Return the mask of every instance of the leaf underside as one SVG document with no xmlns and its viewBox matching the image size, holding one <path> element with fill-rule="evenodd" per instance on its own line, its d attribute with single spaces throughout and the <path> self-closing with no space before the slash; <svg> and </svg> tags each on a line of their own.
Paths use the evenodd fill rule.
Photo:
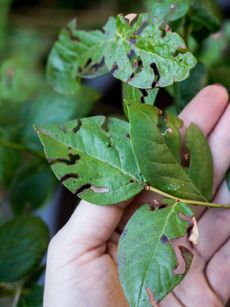
<svg viewBox="0 0 230 307">
<path fill-rule="evenodd" d="M 179 131 L 183 123 L 179 118 L 169 114 L 166 117 L 164 125 L 166 126 L 162 132 L 159 127 L 159 122 L 161 118 L 159 109 L 145 104 L 127 104 L 128 108 L 131 136 L 131 141 L 136 159 L 142 174 L 148 184 L 165 192 L 180 198 L 206 201 L 211 199 L 212 192 L 213 172 L 213 166 L 211 153 L 206 138 L 195 124 L 191 124 L 186 130 L 185 143 L 189 153 L 181 157 L 181 139 Z"/>
<path fill-rule="evenodd" d="M 96 204 L 104 205 L 108 205 L 120 202 L 126 200 L 139 193 L 144 188 L 144 184 L 135 160 L 130 141 L 129 124 L 122 120 L 115 118 L 107 118 L 103 116 L 96 116 L 94 117 L 69 122 L 63 125 L 52 125 L 45 128 L 39 128 L 37 131 L 42 142 L 48 159 L 55 174 L 68 189 L 74 193 L 78 194 L 81 198 Z"/>
<path fill-rule="evenodd" d="M 119 242 L 118 251 L 118 262 L 119 274 L 122 285 L 130 306 L 135 307 L 147 307 L 152 306 L 149 299 L 149 294 L 151 294 L 157 302 L 163 299 L 177 284 L 181 282 L 188 270 L 192 260 L 192 255 L 188 249 L 184 247 L 182 242 L 175 240 L 184 237 L 190 224 L 188 221 L 192 216 L 191 210 L 183 203 L 173 203 L 169 201 L 170 205 L 164 208 L 151 211 L 149 205 L 145 205 L 138 209 L 129 221 L 124 230 Z"/>
<path fill-rule="evenodd" d="M 186 79 L 189 75 L 190 70 L 195 66 L 196 62 L 195 58 L 188 50 L 182 38 L 176 33 L 171 32 L 168 26 L 157 18 L 145 13 L 141 13 L 131 21 L 120 14 L 115 18 L 111 16 L 102 31 L 97 30 L 88 32 L 77 29 L 76 22 L 71 22 L 61 33 L 58 41 L 54 46 L 50 55 L 48 63 L 48 77 L 49 81 L 57 91 L 64 93 L 73 94 L 79 87 L 80 78 L 90 78 L 102 75 L 110 71 L 114 77 L 137 88 L 149 89 L 155 87 L 165 87 L 179 81 Z"/>
</svg>

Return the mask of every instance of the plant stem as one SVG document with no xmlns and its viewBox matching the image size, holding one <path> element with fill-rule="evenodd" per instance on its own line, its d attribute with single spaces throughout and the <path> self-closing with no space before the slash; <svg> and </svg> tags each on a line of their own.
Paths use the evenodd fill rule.
<svg viewBox="0 0 230 307">
<path fill-rule="evenodd" d="M 0 146 L 2 146 L 7 148 L 14 149 L 20 151 L 25 151 L 31 154 L 32 154 L 32 155 L 44 160 L 45 159 L 44 155 L 40 153 L 28 148 L 21 144 L 6 140 L 2 139 L 0 139 Z"/>
<path fill-rule="evenodd" d="M 145 190 L 149 191 L 154 192 L 161 195 L 174 200 L 177 202 L 180 202 L 188 204 L 195 206 L 201 206 L 213 208 L 217 208 L 230 209 L 230 205 L 226 205 L 213 203 L 199 201 L 183 199 L 169 194 L 162 191 L 151 186 L 145 186 Z"/>
<path fill-rule="evenodd" d="M 21 285 L 20 285 L 16 288 L 14 298 L 12 304 L 12 306 L 10 307 L 17 307 L 18 305 L 18 303 L 20 299 L 22 287 Z"/>
</svg>

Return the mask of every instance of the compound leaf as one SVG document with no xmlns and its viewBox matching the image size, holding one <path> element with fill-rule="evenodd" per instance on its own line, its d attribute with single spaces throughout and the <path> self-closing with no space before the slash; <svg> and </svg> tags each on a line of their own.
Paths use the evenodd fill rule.
<svg viewBox="0 0 230 307">
<path fill-rule="evenodd" d="M 62 32 L 58 41 L 54 46 L 49 58 L 48 69 L 48 79 L 57 91 L 72 94 L 76 91 L 81 77 L 90 78 L 112 71 L 114 77 L 135 87 L 146 89 L 156 87 L 165 87 L 179 81 L 186 79 L 189 75 L 190 70 L 195 66 L 196 62 L 195 58 L 188 50 L 182 38 L 177 34 L 172 32 L 163 22 L 149 14 L 143 13 L 133 18 L 119 15 L 115 18 L 111 17 L 103 29 L 103 31 L 93 31 L 89 32 L 77 30 L 76 23 L 71 23 Z"/>
<path fill-rule="evenodd" d="M 0 282 L 13 282 L 22 278 L 36 267 L 43 256 L 48 244 L 48 231 L 47 227 L 41 219 L 33 216 L 25 216 L 27 217 L 17 218 L 12 220 L 4 224 L 0 227 L 0 243 L 1 247 L 0 252 Z"/>
<path fill-rule="evenodd" d="M 164 298 L 177 284 L 181 282 L 188 270 L 192 260 L 192 255 L 177 239 L 184 237 L 190 224 L 189 221 L 193 214 L 191 210 L 183 203 L 174 203 L 169 201 L 170 205 L 164 208 L 151 211 L 149 205 L 145 205 L 138 209 L 129 221 L 124 230 L 118 245 L 118 264 L 120 279 L 126 296 L 130 306 L 141 307 L 148 307 L 152 306 L 151 302 L 153 299 L 158 302 Z"/>
<path fill-rule="evenodd" d="M 182 198 L 205 201 L 211 199 L 213 176 L 213 169 L 211 153 L 207 142 L 203 134 L 195 124 L 190 125 L 186 132 L 186 145 L 190 153 L 190 162 L 188 167 L 183 167 L 180 152 L 180 135 L 178 130 L 181 124 L 177 118 L 170 114 L 170 122 L 165 132 L 161 132 L 158 126 L 160 111 L 156 108 L 148 105 L 140 104 L 128 105 L 129 120 L 130 122 L 131 140 L 135 156 L 141 172 L 147 183 L 163 191 L 175 196 Z M 186 160 L 189 156 L 185 155 Z"/>
<path fill-rule="evenodd" d="M 179 19 L 185 16 L 189 10 L 190 0 L 163 0 L 165 1 L 159 0 L 145 0 L 145 5 L 148 11 L 152 12 L 153 15 L 158 17 L 163 20 L 168 21 L 174 21 Z"/>
<path fill-rule="evenodd" d="M 128 123 L 122 120 L 115 118 L 107 118 L 103 116 L 94 116 L 96 117 L 87 118 L 80 120 L 72 121 L 62 125 L 52 125 L 45 128 L 39 128 L 37 131 L 42 142 L 48 159 L 55 174 L 68 189 L 74 193 L 78 193 L 81 198 L 96 204 L 105 205 L 114 204 L 129 199 L 143 190 L 144 186 L 131 146 Z"/>
</svg>

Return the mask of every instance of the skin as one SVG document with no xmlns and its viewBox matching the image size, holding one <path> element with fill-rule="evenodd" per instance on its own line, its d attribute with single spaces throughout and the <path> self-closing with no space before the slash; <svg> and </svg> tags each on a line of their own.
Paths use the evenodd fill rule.
<svg viewBox="0 0 230 307">
<path fill-rule="evenodd" d="M 141 194 L 134 200 L 114 206 L 105 207 L 95 206 L 82 200 L 68 222 L 56 235 L 49 244 L 44 299 L 44 307 L 92 307 L 129 307 L 125 297 L 118 277 L 116 256 L 117 252 L 117 244 L 122 230 L 130 217 L 139 205 L 150 198 L 149 191 Z M 214 307 L 224 306 L 230 296 L 230 210 L 194 208 L 200 233 L 198 246 L 193 249 L 194 257 L 191 269 L 181 284 L 161 302 L 160 306 L 178 307 L 183 306 L 201 307 L 205 306 Z M 214 171 L 215 175 L 213 189 L 213 201 L 224 204 L 230 204 L 230 193 L 224 180 L 225 174 L 230 165 L 230 106 L 227 92 L 221 85 L 213 85 L 205 88 L 190 102 L 180 115 L 187 127 L 191 121 L 196 123 L 208 138 L 214 161 Z M 151 194 L 151 198 L 156 197 Z"/>
</svg>

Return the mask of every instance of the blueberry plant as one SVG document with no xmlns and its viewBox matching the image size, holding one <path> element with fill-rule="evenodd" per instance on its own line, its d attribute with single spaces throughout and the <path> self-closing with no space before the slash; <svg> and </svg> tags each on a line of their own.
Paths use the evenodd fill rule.
<svg viewBox="0 0 230 307">
<path fill-rule="evenodd" d="M 69 190 L 85 200 L 97 205 L 106 206 L 114 205 L 133 198 L 144 190 L 151 191 L 162 196 L 161 201 L 153 200 L 151 204 L 143 204 L 130 219 L 121 236 L 118 248 L 118 266 L 121 283 L 130 306 L 142 307 L 153 306 L 164 298 L 183 278 L 188 271 L 193 257 L 189 244 L 198 244 L 198 233 L 197 224 L 190 205 L 220 208 L 225 207 L 220 204 L 211 203 L 212 196 L 213 174 L 212 156 L 206 139 L 196 124 L 192 123 L 186 130 L 184 139 L 181 138 L 180 130 L 183 126 L 183 120 L 165 110 L 158 109 L 154 104 L 160 88 L 166 88 L 176 101 L 176 108 L 178 112 L 203 85 L 207 68 L 202 62 L 198 64 L 192 52 L 199 48 L 199 40 L 218 30 L 220 26 L 218 14 L 215 13 L 212 1 L 147 1 L 146 4 L 151 12 L 110 17 L 102 30 L 86 31 L 79 29 L 75 20 L 69 23 L 62 31 L 50 54 L 47 69 L 49 82 L 57 92 L 68 95 L 78 92 L 82 85 L 82 79 L 93 78 L 109 73 L 122 82 L 124 116 L 94 116 L 73 120 L 61 125 L 56 124 L 35 127 L 42 143 L 48 160 L 55 175 Z"/>
<path fill-rule="evenodd" d="M 165 297 L 183 278 L 188 271 L 193 257 L 189 244 L 198 244 L 198 231 L 191 205 L 201 205 L 209 207 L 221 207 L 221 205 L 211 203 L 213 174 L 212 159 L 207 141 L 195 123 L 188 127 L 183 141 L 179 133 L 183 123 L 176 115 L 200 89 L 210 82 L 221 82 L 230 90 L 229 72 L 230 64 L 228 55 L 230 38 L 230 23 L 221 21 L 219 9 L 212 0 L 143 0 L 138 4 L 120 0 L 120 5 L 125 14 L 110 18 L 102 30 L 86 31 L 79 29 L 75 20 L 69 23 L 62 31 L 50 54 L 47 67 L 48 85 L 45 80 L 43 62 L 52 39 L 49 34 L 31 29 L 9 27 L 7 16 L 11 0 L 1 0 L 0 5 L 0 244 L 0 305 L 16 307 L 41 307 L 43 287 L 37 282 L 45 267 L 42 261 L 47 248 L 49 235 L 46 223 L 37 216 L 37 210 L 46 203 L 55 188 L 55 180 L 51 173 L 40 143 L 33 129 L 33 124 L 44 146 L 47 158 L 55 174 L 66 187 L 81 198 L 97 205 L 113 205 L 133 198 L 144 190 L 152 191 L 162 196 L 161 201 L 156 201 L 154 193 L 151 204 L 144 204 L 131 218 L 121 237 L 118 250 L 119 273 L 124 292 L 131 306 L 144 307 L 154 305 Z M 100 95 L 84 81 L 108 74 L 122 82 L 123 106 L 124 116 L 88 116 Z M 156 101 L 163 90 L 171 96 L 170 112 L 156 108 Z M 128 14 L 127 10 L 144 11 L 149 13 Z M 230 171 L 226 177 L 230 187 Z"/>
</svg>

